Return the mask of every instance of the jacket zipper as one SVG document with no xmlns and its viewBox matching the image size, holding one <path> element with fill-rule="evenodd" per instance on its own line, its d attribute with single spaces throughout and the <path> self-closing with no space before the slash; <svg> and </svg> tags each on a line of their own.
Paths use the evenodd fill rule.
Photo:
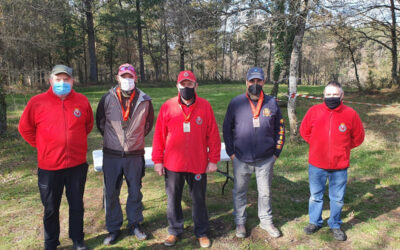
<svg viewBox="0 0 400 250">
<path fill-rule="evenodd" d="M 67 124 L 66 109 L 65 110 L 64 100 L 62 100 L 62 107 L 64 119 L 64 124 L 65 140 L 65 156 L 66 154 L 65 166 L 63 167 L 67 168 L 68 166 L 67 161 L 68 163 L 68 137 L 67 126 L 68 128 Z"/>
<path fill-rule="evenodd" d="M 331 134 L 332 120 L 333 112 L 330 112 L 329 126 L 328 141 L 328 164 L 330 170 L 331 168 Z"/>
</svg>

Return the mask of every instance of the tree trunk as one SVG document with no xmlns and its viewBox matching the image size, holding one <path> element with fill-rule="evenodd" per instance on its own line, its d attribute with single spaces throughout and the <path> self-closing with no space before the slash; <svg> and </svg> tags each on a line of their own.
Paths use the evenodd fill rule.
<svg viewBox="0 0 400 250">
<path fill-rule="evenodd" d="M 298 70 L 300 55 L 302 49 L 302 45 L 305 29 L 306 20 L 308 13 L 308 0 L 304 0 L 304 9 L 299 17 L 297 21 L 296 33 L 293 42 L 293 47 L 290 60 L 289 75 L 289 95 L 297 93 Z M 290 97 L 287 104 L 288 114 L 290 129 L 290 140 L 295 141 L 298 137 L 297 119 L 296 112 L 296 98 L 292 98 Z"/>
<path fill-rule="evenodd" d="M 137 21 L 138 40 L 139 55 L 140 71 L 140 78 L 142 82 L 145 80 L 144 62 L 143 51 L 143 44 L 142 31 L 142 27 L 140 5 L 140 0 L 136 0 Z"/>
<path fill-rule="evenodd" d="M 89 50 L 90 70 L 90 77 L 89 75 L 90 82 L 94 82 L 95 84 L 98 80 L 97 71 L 97 62 L 95 44 L 95 38 L 94 25 L 92 7 L 93 0 L 85 0 L 85 7 L 87 22 L 88 45 Z"/>
<path fill-rule="evenodd" d="M 354 52 L 351 48 L 349 43 L 349 47 L 348 48 L 351 55 L 351 57 L 353 64 L 356 78 L 357 84 L 358 89 L 361 91 L 363 90 L 360 82 L 358 71 L 356 60 L 355 59 Z"/>
<path fill-rule="evenodd" d="M 397 53 L 398 55 L 397 48 L 397 43 L 396 30 L 397 26 L 395 8 L 394 4 L 394 0 L 390 0 L 391 6 L 390 5 L 392 19 L 391 32 L 391 37 L 392 47 L 391 51 L 392 57 L 392 83 L 397 86 L 399 86 L 399 78 L 397 72 L 398 60 Z"/>
<path fill-rule="evenodd" d="M 184 71 L 185 69 L 185 55 L 184 42 L 183 35 L 180 36 L 179 45 L 180 62 L 180 71 Z"/>
<path fill-rule="evenodd" d="M 272 37 L 270 37 L 269 40 L 269 54 L 267 68 L 267 83 L 271 82 L 271 69 L 272 53 Z"/>
</svg>

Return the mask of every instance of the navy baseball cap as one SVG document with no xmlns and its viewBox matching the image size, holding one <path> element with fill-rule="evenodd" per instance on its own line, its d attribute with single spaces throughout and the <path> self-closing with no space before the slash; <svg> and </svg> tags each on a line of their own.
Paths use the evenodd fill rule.
<svg viewBox="0 0 400 250">
<path fill-rule="evenodd" d="M 247 74 L 247 77 L 246 77 L 248 81 L 249 81 L 256 78 L 263 80 L 264 80 L 264 73 L 262 69 L 258 67 L 253 67 L 251 68 L 250 68 Z"/>
</svg>

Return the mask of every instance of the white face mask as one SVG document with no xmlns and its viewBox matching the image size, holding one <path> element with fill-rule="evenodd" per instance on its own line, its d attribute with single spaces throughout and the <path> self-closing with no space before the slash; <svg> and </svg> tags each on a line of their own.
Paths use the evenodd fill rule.
<svg viewBox="0 0 400 250">
<path fill-rule="evenodd" d="M 130 91 L 134 89 L 135 87 L 135 83 L 134 79 L 130 78 L 125 78 L 119 77 L 120 82 L 121 90 L 126 91 Z"/>
</svg>

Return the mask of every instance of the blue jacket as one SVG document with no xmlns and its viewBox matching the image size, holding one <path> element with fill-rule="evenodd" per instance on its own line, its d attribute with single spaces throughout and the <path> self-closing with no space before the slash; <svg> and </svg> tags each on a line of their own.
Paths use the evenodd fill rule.
<svg viewBox="0 0 400 250">
<path fill-rule="evenodd" d="M 223 135 L 227 153 L 230 157 L 233 153 L 241 161 L 249 163 L 254 162 L 268 158 L 274 155 L 278 157 L 283 147 L 285 139 L 285 132 L 283 118 L 276 100 L 270 96 L 264 95 L 264 100 L 261 108 L 259 117 L 260 121 L 260 127 L 253 128 L 253 113 L 248 99 L 244 93 L 232 99 L 228 107 L 224 121 L 223 128 Z M 253 102 L 256 107 L 257 102 Z"/>
</svg>

